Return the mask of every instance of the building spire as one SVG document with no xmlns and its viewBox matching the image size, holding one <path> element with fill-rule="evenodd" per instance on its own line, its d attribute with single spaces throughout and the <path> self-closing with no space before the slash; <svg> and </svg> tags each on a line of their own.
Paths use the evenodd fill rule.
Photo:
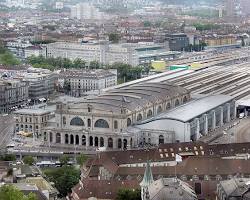
<svg viewBox="0 0 250 200">
<path fill-rule="evenodd" d="M 147 163 L 146 168 L 145 170 L 143 179 L 141 183 L 140 184 L 141 187 L 147 187 L 152 184 L 154 180 L 153 181 L 153 177 L 150 165 L 150 161 L 148 159 Z"/>
</svg>

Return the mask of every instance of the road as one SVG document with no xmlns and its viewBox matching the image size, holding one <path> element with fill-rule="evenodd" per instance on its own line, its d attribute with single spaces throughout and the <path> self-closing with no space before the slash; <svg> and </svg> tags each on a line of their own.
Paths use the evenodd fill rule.
<svg viewBox="0 0 250 200">
<path fill-rule="evenodd" d="M 226 133 L 221 137 L 220 137 L 212 142 L 211 143 L 211 144 L 226 143 L 232 143 L 236 142 L 237 143 L 250 142 L 250 118 L 246 118 L 239 120 L 237 124 L 236 122 L 236 125 L 224 132 Z"/>
<path fill-rule="evenodd" d="M 11 142 L 11 138 L 14 130 L 14 120 L 13 115 L 9 115 L 5 116 L 0 115 L 0 149 L 5 148 L 7 144 L 9 144 Z"/>
</svg>

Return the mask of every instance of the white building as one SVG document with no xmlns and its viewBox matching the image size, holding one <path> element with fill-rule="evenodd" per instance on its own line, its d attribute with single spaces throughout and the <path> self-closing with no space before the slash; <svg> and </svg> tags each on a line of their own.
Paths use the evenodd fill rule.
<svg viewBox="0 0 250 200">
<path fill-rule="evenodd" d="M 173 59 L 178 53 L 169 52 L 167 48 L 163 45 L 160 45 L 152 43 L 138 43 L 134 44 L 126 43 L 119 44 L 97 43 L 78 43 L 60 42 L 56 42 L 47 45 L 47 57 L 57 57 L 68 58 L 72 60 L 79 58 L 88 62 L 95 61 L 106 64 L 112 64 L 116 62 L 120 62 L 128 64 L 135 66 L 145 63 L 149 63 L 154 60 L 166 60 Z"/>
<path fill-rule="evenodd" d="M 60 85 L 60 87 L 66 89 L 67 86 L 68 92 L 66 92 L 72 96 L 78 97 L 83 96 L 86 92 L 91 91 L 100 90 L 109 87 L 117 85 L 117 70 L 105 70 L 101 69 L 95 70 L 76 70 L 70 69 L 72 70 L 65 70 L 60 72 L 58 81 Z"/>
<path fill-rule="evenodd" d="M 98 8 L 89 3 L 79 3 L 74 6 L 71 7 L 71 18 L 75 18 L 79 20 L 99 20 L 104 18 L 104 13 L 100 12 Z"/>
</svg>

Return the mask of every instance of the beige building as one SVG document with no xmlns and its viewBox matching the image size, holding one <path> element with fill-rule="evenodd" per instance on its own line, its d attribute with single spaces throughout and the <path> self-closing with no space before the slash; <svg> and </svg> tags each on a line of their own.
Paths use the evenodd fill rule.
<svg viewBox="0 0 250 200">
<path fill-rule="evenodd" d="M 17 132 L 22 131 L 28 133 L 32 133 L 37 139 L 40 135 L 41 137 L 41 131 L 45 126 L 46 128 L 48 120 L 54 117 L 53 111 L 54 111 L 53 107 L 50 108 L 44 109 L 40 108 L 34 109 L 22 109 L 14 112 L 15 124 L 16 122 L 15 132 Z"/>
<path fill-rule="evenodd" d="M 141 142 L 140 138 L 142 138 L 145 133 L 150 133 L 150 130 L 142 131 L 133 127 L 140 122 L 145 121 L 182 104 L 190 100 L 190 94 L 188 90 L 169 83 L 144 83 L 111 90 L 91 99 L 88 99 L 83 102 L 64 104 L 62 103 L 58 104 L 55 114 L 55 121 L 43 129 L 44 138 L 50 138 L 49 143 L 56 145 L 70 145 L 83 146 L 87 148 L 91 147 L 122 148 L 126 148 L 138 146 Z M 162 130 L 158 130 L 151 134 L 151 143 L 155 145 L 159 145 L 159 137 L 163 137 L 165 142 L 174 142 L 173 131 Z"/>
</svg>

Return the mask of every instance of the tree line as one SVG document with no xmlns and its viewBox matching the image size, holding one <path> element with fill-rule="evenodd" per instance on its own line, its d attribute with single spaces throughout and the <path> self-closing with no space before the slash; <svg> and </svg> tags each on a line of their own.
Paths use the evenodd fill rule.
<svg viewBox="0 0 250 200">
<path fill-rule="evenodd" d="M 56 58 L 50 57 L 52 58 L 46 58 L 43 56 L 32 56 L 27 59 L 28 64 L 31 64 L 33 67 L 42 68 L 48 69 L 53 71 L 53 70 L 65 68 L 68 69 L 72 68 L 77 69 L 117 69 L 118 81 L 119 82 L 125 82 L 141 78 L 141 75 L 144 70 L 144 68 L 140 66 L 138 66 L 134 67 L 128 64 L 122 63 L 116 63 L 109 65 L 105 64 L 105 65 L 97 61 L 92 61 L 88 63 L 85 61 L 81 59 L 70 60 L 70 59 L 58 57 Z"/>
<path fill-rule="evenodd" d="M 8 49 L 4 47 L 3 43 L 0 40 L 0 64 L 8 66 L 12 65 L 16 65 L 20 64 L 20 60 L 17 59 Z"/>
</svg>

